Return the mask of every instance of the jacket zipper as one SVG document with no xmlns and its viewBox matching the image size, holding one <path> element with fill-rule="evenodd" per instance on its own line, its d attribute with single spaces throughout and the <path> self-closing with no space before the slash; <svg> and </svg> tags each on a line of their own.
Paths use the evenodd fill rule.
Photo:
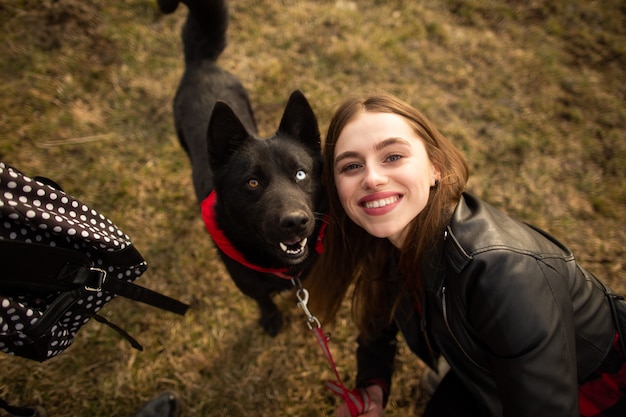
<svg viewBox="0 0 626 417">
<path fill-rule="evenodd" d="M 442 288 L 442 305 L 443 315 L 444 321 L 449 332 L 452 337 L 459 348 L 470 362 L 480 369 L 487 373 L 490 372 L 477 363 L 467 352 L 463 347 L 453 332 L 449 323 L 447 312 L 446 291 L 447 289 L 445 285 Z"/>
</svg>

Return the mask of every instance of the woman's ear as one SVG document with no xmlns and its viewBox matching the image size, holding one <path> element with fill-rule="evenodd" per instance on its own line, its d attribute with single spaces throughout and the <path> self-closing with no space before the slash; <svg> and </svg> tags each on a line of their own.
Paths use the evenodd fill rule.
<svg viewBox="0 0 626 417">
<path fill-rule="evenodd" d="M 431 185 L 432 186 L 434 187 L 438 185 L 441 179 L 441 170 L 434 164 L 432 164 L 432 168 Z"/>
</svg>

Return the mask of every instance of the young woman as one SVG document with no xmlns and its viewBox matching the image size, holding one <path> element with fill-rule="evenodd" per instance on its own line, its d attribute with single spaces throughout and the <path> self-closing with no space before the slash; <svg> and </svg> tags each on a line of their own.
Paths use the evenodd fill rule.
<svg viewBox="0 0 626 417">
<path fill-rule="evenodd" d="M 426 409 L 425 416 L 626 416 L 626 371 L 623 346 L 616 318 L 624 307 L 599 280 L 579 266 L 569 250 L 545 232 L 512 219 L 464 190 L 469 171 L 463 155 L 416 109 L 392 96 L 379 95 L 346 100 L 332 116 L 325 145 L 325 185 L 329 195 L 330 219 L 325 238 L 325 252 L 318 263 L 316 275 L 308 281 L 313 308 L 325 320 L 333 320 L 345 295 L 353 287 L 352 306 L 359 332 L 357 387 L 367 389 L 372 404 L 364 416 L 381 416 L 389 393 L 398 331 L 402 333 L 410 349 L 432 368 L 441 355 L 451 368 L 436 389 Z M 337 416 L 349 416 L 345 403 L 337 411 Z"/>
</svg>

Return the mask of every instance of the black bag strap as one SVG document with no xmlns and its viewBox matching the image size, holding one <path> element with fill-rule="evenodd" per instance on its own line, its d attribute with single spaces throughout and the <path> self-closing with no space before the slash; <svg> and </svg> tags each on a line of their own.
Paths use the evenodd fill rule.
<svg viewBox="0 0 626 417">
<path fill-rule="evenodd" d="M 76 287 L 71 281 L 80 271 L 90 267 L 91 263 L 86 255 L 79 252 L 57 247 L 48 246 L 17 241 L 0 240 L 0 286 L 7 290 L 26 290 L 36 292 L 48 292 L 68 290 Z"/>
<path fill-rule="evenodd" d="M 190 306 L 165 295 L 132 283 L 116 279 L 107 279 L 106 271 L 93 266 L 89 257 L 80 251 L 39 244 L 4 240 L 0 239 L 0 287 L 10 293 L 24 291 L 37 292 L 70 291 L 80 287 L 88 291 L 105 291 L 181 315 L 185 314 Z M 120 251 L 101 253 L 105 261 L 118 265 L 131 267 L 143 263 L 143 258 L 132 245 Z"/>
<path fill-rule="evenodd" d="M 24 407 L 13 406 L 4 400 L 0 398 L 0 409 L 3 409 L 8 412 L 12 415 L 17 416 L 29 417 L 38 415 L 35 409 Z"/>
</svg>

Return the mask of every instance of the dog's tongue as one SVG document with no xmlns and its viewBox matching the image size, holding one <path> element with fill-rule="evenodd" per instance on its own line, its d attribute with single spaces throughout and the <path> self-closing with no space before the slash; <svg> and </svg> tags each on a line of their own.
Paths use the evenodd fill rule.
<svg viewBox="0 0 626 417">
<path fill-rule="evenodd" d="M 295 245 L 300 243 L 301 239 L 295 238 L 294 239 L 282 241 L 286 245 Z"/>
</svg>

